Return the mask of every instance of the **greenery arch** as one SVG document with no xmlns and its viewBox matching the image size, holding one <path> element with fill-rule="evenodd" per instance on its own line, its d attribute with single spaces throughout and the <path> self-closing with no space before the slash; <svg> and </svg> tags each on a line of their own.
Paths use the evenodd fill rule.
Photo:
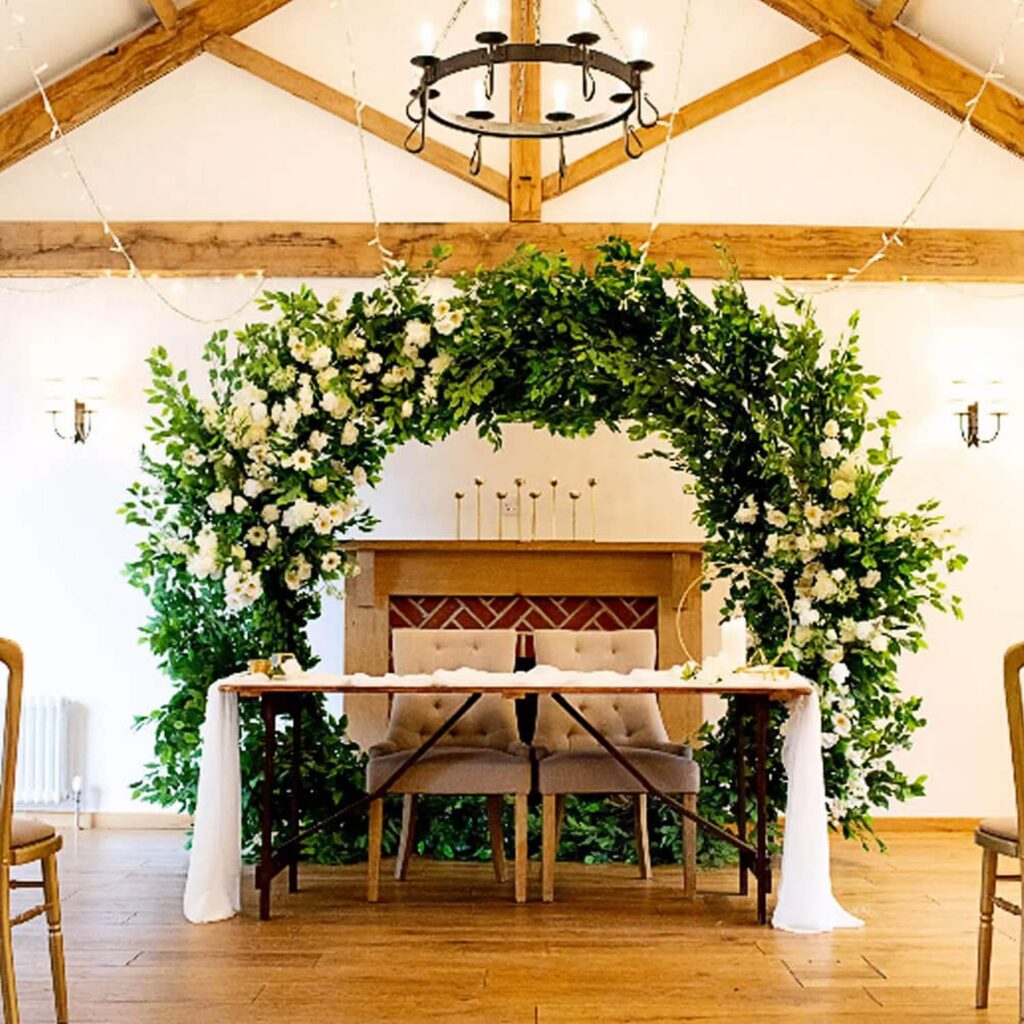
<svg viewBox="0 0 1024 1024">
<path fill-rule="evenodd" d="M 712 562 L 755 565 L 779 584 L 791 600 L 797 623 L 792 644 L 783 651 L 784 616 L 768 585 L 753 578 L 732 588 L 762 646 L 821 685 L 830 819 L 850 837 L 870 831 L 869 809 L 923 792 L 923 779 L 909 780 L 892 759 L 922 723 L 919 699 L 899 692 L 895 659 L 922 646 L 925 608 L 959 610 L 941 575 L 964 564 L 942 530 L 934 501 L 903 513 L 888 510 L 881 492 L 896 463 L 889 434 L 897 413 L 871 414 L 879 383 L 859 364 L 855 316 L 846 335 L 827 345 L 808 301 L 786 289 L 778 297 L 780 313 L 753 307 L 734 272 L 704 302 L 688 287 L 685 267 L 655 265 L 620 239 L 601 244 L 593 270 L 576 267 L 564 256 L 524 247 L 503 266 L 457 277 L 451 299 L 432 299 L 428 289 L 444 252 L 419 271 L 393 264 L 372 290 L 323 302 L 310 290 L 266 293 L 260 306 L 272 319 L 214 335 L 205 348 L 209 394 L 202 398 L 159 348 L 150 357 L 151 448 L 140 456 L 147 479 L 132 486 L 122 514 L 146 531 L 128 578 L 150 598 L 154 613 L 142 632 L 176 687 L 167 703 L 139 721 L 156 727 L 156 757 L 134 788 L 138 798 L 192 810 L 206 687 L 259 651 L 290 650 L 312 663 L 305 627 L 320 613 L 321 596 L 353 569 L 338 544 L 375 523 L 355 492 L 378 481 L 386 453 L 409 438 L 430 442 L 471 421 L 497 445 L 505 422 L 526 421 L 567 437 L 588 434 L 600 424 L 660 440 L 656 453 L 685 473 Z M 362 785 L 362 764 L 339 722 L 311 699 L 306 772 L 311 817 L 353 796 Z M 568 813 L 567 843 L 587 859 L 632 856 L 627 821 L 595 804 L 580 802 Z M 486 833 L 474 801 L 461 801 L 432 816 L 420 848 L 439 856 L 482 856 Z M 725 720 L 704 735 L 702 809 L 723 821 L 732 815 L 731 723 Z M 257 835 L 256 793 L 260 778 L 258 712 L 243 717 L 244 818 L 247 842 Z M 306 853 L 322 861 L 355 859 L 365 846 L 361 829 L 313 839 Z M 669 857 L 679 831 L 666 816 L 654 831 L 658 855 Z M 783 779 L 771 779 L 773 815 L 783 797 Z"/>
</svg>

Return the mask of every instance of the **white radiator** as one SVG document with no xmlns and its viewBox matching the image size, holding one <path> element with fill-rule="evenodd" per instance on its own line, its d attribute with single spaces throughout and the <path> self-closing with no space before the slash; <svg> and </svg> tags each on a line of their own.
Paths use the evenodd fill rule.
<svg viewBox="0 0 1024 1024">
<path fill-rule="evenodd" d="M 70 723 L 72 702 L 66 698 L 52 697 L 35 697 L 23 699 L 15 788 L 15 804 L 21 807 L 57 806 L 65 802 L 71 795 L 70 762 Z"/>
</svg>

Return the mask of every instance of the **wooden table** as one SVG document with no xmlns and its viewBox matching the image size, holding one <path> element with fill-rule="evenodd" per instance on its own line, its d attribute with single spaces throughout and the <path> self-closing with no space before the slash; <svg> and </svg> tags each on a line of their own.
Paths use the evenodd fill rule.
<svg viewBox="0 0 1024 1024">
<path fill-rule="evenodd" d="M 255 882 L 260 891 L 260 919 L 270 919 L 271 880 L 287 866 L 290 892 L 297 892 L 299 854 L 303 840 L 387 794 L 398 779 L 440 741 L 483 695 L 494 693 L 513 699 L 533 694 L 550 696 L 652 795 L 739 851 L 739 895 L 748 894 L 748 870 L 757 880 L 757 920 L 761 925 L 767 922 L 767 895 L 771 891 L 772 874 L 767 837 L 767 734 L 771 701 L 785 701 L 811 692 L 810 685 L 797 676 L 738 673 L 725 683 L 711 685 L 675 678 L 668 672 L 632 676 L 607 673 L 573 673 L 572 679 L 553 685 L 530 672 L 475 674 L 472 680 L 461 680 L 452 672 L 442 683 L 428 677 L 313 676 L 256 681 L 255 676 L 222 683 L 221 690 L 237 693 L 240 698 L 260 700 L 264 727 L 264 772 L 261 807 L 261 847 Z M 661 791 L 567 700 L 566 695 L 613 694 L 695 695 L 714 694 L 735 698 L 733 711 L 736 716 L 736 834 L 684 807 L 680 801 Z M 301 725 L 302 698 L 311 694 L 395 694 L 428 692 L 466 695 L 460 707 L 375 790 L 352 802 L 304 830 L 300 829 L 302 740 Z M 276 720 L 282 713 L 293 718 L 293 742 L 288 822 L 294 835 L 276 850 L 273 844 L 273 783 L 276 776 Z M 749 717 L 754 724 L 754 778 L 757 814 L 755 844 L 747 839 L 747 758 L 744 724 Z"/>
</svg>

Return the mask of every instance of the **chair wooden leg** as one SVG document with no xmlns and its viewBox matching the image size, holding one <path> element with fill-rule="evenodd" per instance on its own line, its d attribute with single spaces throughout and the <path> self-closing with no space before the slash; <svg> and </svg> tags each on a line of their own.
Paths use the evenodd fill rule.
<svg viewBox="0 0 1024 1024">
<path fill-rule="evenodd" d="M 528 875 L 528 817 L 527 794 L 515 794 L 514 813 L 515 873 L 515 902 L 520 903 L 525 903 L 527 899 Z"/>
<path fill-rule="evenodd" d="M 651 862 L 648 808 L 648 797 L 646 793 L 634 794 L 633 804 L 634 812 L 634 832 L 638 866 L 641 879 L 648 880 L 653 877 Z"/>
<path fill-rule="evenodd" d="M 976 1007 L 980 1009 L 988 1007 L 993 933 L 993 916 L 994 908 L 993 897 L 995 893 L 998 856 L 995 850 L 983 849 L 977 960 L 976 993 Z"/>
<path fill-rule="evenodd" d="M 489 795 L 486 797 L 488 823 L 492 853 L 492 861 L 496 878 L 499 883 L 506 882 L 508 875 L 504 844 L 504 836 L 502 818 L 503 798 L 499 795 Z"/>
<path fill-rule="evenodd" d="M 688 818 L 684 818 L 682 823 L 683 851 L 684 896 L 689 899 L 696 897 L 697 861 L 697 824 Z M 697 812 L 697 796 L 694 792 L 682 795 L 683 806 L 690 811 Z"/>
<path fill-rule="evenodd" d="M 556 796 L 545 794 L 542 798 L 542 898 L 544 902 L 553 902 L 555 887 L 555 868 L 557 853 Z"/>
<path fill-rule="evenodd" d="M 42 860 L 42 876 L 49 935 L 49 949 L 55 1011 L 57 1024 L 65 1024 L 68 1020 L 68 1003 L 63 935 L 62 930 L 60 895 L 56 854 L 51 854 Z"/>
<path fill-rule="evenodd" d="M 379 898 L 379 890 L 382 840 L 383 836 L 383 798 L 370 801 L 369 810 L 368 855 L 367 870 L 367 902 L 376 903 Z"/>
<path fill-rule="evenodd" d="M 5 1024 L 19 1024 L 20 1020 L 15 982 L 10 897 L 10 868 L 4 868 L 0 873 L 0 994 L 2 994 L 3 1018 Z"/>
<path fill-rule="evenodd" d="M 1024 947 L 1019 946 L 1024 940 L 1024 912 L 1020 919 L 1020 925 L 1018 957 L 1018 1014 L 1020 1022 L 1024 1024 Z M 1021 901 L 1019 905 L 1024 909 L 1024 860 L 1019 864 L 1022 881 L 1021 888 Z"/>
<path fill-rule="evenodd" d="M 417 798 L 415 794 L 405 794 L 403 800 L 400 840 L 395 864 L 394 875 L 396 881 L 402 881 L 406 878 L 411 854 L 415 844 L 415 837 Z"/>
<path fill-rule="evenodd" d="M 566 794 L 560 794 L 556 796 L 556 851 L 560 846 L 565 817 L 566 799 Z"/>
</svg>

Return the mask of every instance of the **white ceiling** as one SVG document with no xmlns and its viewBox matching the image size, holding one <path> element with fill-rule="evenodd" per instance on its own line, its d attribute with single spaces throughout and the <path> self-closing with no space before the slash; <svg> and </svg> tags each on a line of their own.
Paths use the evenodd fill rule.
<svg viewBox="0 0 1024 1024">
<path fill-rule="evenodd" d="M 436 30 L 448 21 L 457 0 L 297 0 L 241 34 L 242 39 L 347 92 L 352 92 L 341 7 L 347 2 L 357 38 L 357 61 L 364 99 L 399 118 L 414 75 L 404 56 L 417 51 L 420 25 L 428 19 Z M 156 21 L 147 0 L 11 0 L 0 8 L 0 108 L 9 106 L 33 91 L 28 60 L 45 67 L 42 77 L 49 82 Z M 691 15 L 679 101 L 695 97 L 812 40 L 810 34 L 755 0 L 691 0 Z M 1013 0 L 912 0 L 901 17 L 902 24 L 975 68 L 986 68 L 1005 34 L 1016 5 Z M 601 6 L 626 43 L 638 25 L 646 30 L 649 54 L 656 64 L 649 87 L 664 111 L 672 105 L 683 0 L 602 0 Z M 561 38 L 574 27 L 576 0 L 544 0 L 544 38 Z M 1005 49 L 1004 85 L 1024 93 L 1024 28 L 1018 26 Z M 485 0 L 471 0 L 447 40 L 451 48 L 466 45 L 484 22 Z M 19 13 L 30 56 L 16 50 L 7 9 Z M 606 140 L 599 135 L 575 143 L 570 158 Z M 504 158 L 500 143 L 491 143 L 487 162 L 499 166 Z M 502 22 L 508 17 L 509 0 L 500 0 Z M 455 108 L 469 100 L 450 90 Z M 553 148 L 545 156 L 554 161 Z"/>
</svg>

